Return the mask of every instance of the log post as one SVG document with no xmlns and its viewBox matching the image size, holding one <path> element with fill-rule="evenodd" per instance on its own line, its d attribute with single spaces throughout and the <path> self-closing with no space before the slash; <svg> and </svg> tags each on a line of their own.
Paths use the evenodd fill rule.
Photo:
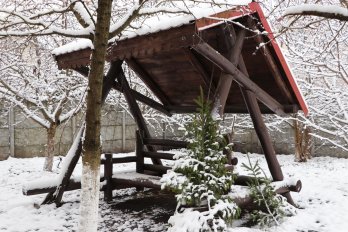
<svg viewBox="0 0 348 232">
<path fill-rule="evenodd" d="M 278 162 L 272 143 L 271 138 L 268 132 L 265 124 L 263 120 L 262 115 L 255 95 L 251 90 L 247 90 L 242 87 L 242 92 L 244 99 L 255 129 L 265 155 L 268 166 L 274 181 L 279 181 L 283 180 L 283 176 L 282 171 Z M 245 76 L 249 78 L 249 76 L 242 57 L 241 56 L 239 63 L 239 69 L 243 72 Z"/>
<path fill-rule="evenodd" d="M 137 124 L 139 130 L 143 132 L 143 137 L 150 138 L 151 136 L 149 131 L 146 125 L 145 120 L 137 103 L 129 85 L 128 81 L 127 81 L 124 73 L 122 69 L 121 74 L 117 76 L 117 79 L 120 84 L 121 83 L 123 90 L 124 95 L 129 107 L 131 113 Z M 152 162 L 157 165 L 162 165 L 161 160 L 157 159 L 152 159 Z M 155 147 L 150 146 L 146 146 L 149 151 L 156 151 Z"/>
<path fill-rule="evenodd" d="M 213 110 L 215 112 L 219 112 L 220 117 L 222 117 L 223 116 L 226 103 L 230 90 L 233 81 L 233 77 L 231 74 L 223 72 L 220 77 L 214 99 Z M 230 28 L 231 32 L 230 42 L 232 45 L 233 41 L 235 41 L 231 50 L 229 54 L 228 60 L 234 65 L 237 66 L 244 42 L 246 33 L 246 30 L 242 29 L 239 32 L 237 36 L 232 26 L 228 28 Z"/>
<path fill-rule="evenodd" d="M 108 202 L 112 201 L 112 188 L 113 190 L 112 183 L 113 167 L 112 154 L 107 153 L 109 154 L 104 154 L 105 158 L 104 169 L 104 176 L 106 183 L 106 185 L 104 193 L 104 199 L 107 203 Z"/>
<path fill-rule="evenodd" d="M 141 133 L 141 131 L 137 130 L 136 133 L 136 172 L 139 173 L 144 173 L 144 154 L 143 156 L 144 148 L 143 139 Z"/>
</svg>

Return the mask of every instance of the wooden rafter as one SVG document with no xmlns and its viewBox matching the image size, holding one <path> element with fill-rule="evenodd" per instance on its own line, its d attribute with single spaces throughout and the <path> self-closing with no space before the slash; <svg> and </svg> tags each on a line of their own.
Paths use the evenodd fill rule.
<svg viewBox="0 0 348 232">
<path fill-rule="evenodd" d="M 192 47 L 201 54 L 214 63 L 227 73 L 231 74 L 237 82 L 245 88 L 253 92 L 259 100 L 272 110 L 272 111 L 281 116 L 285 116 L 285 114 L 283 106 L 265 91 L 259 87 L 256 83 L 249 79 L 234 65 L 209 45 L 206 43 L 200 43 Z"/>
<path fill-rule="evenodd" d="M 186 54 L 189 60 L 198 73 L 199 73 L 203 80 L 206 89 L 210 90 L 211 93 L 215 93 L 216 89 L 216 87 L 212 81 L 212 78 L 205 69 L 202 64 L 198 59 L 194 53 L 193 53 L 192 49 L 188 48 L 184 48 Z"/>
<path fill-rule="evenodd" d="M 163 104 L 167 105 L 169 104 L 167 96 L 162 92 L 158 85 L 154 82 L 152 78 L 135 59 L 131 58 L 129 59 L 126 60 L 126 61 L 129 66 L 140 78 L 155 95 Z"/>
<path fill-rule="evenodd" d="M 257 36 L 253 36 L 253 37 L 257 43 L 258 44 L 265 44 L 259 48 L 261 49 L 261 50 L 267 64 L 281 93 L 285 98 L 287 103 L 293 103 L 291 94 L 288 89 L 283 79 L 280 71 L 272 54 L 264 40 L 262 36 L 263 35 L 255 35 Z M 248 25 L 252 30 L 257 31 L 257 28 L 254 22 L 248 21 Z"/>
</svg>

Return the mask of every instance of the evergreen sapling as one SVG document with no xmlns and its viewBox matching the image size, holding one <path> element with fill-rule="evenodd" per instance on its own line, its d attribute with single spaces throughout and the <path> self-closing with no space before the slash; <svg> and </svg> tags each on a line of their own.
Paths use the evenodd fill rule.
<svg viewBox="0 0 348 232">
<path fill-rule="evenodd" d="M 188 150 L 175 156 L 176 161 L 172 171 L 168 172 L 162 179 L 163 183 L 162 187 L 175 192 L 178 204 L 176 215 L 179 218 L 180 208 L 197 207 L 208 210 L 199 213 L 195 212 L 199 221 L 199 229 L 187 229 L 182 231 L 226 231 L 226 222 L 230 223 L 234 217 L 238 216 L 239 212 L 238 208 L 226 194 L 230 191 L 231 186 L 233 182 L 233 177 L 232 173 L 226 170 L 225 165 L 227 161 L 226 155 L 222 154 L 224 149 L 230 149 L 219 129 L 219 122 L 213 119 L 211 112 L 211 102 L 205 101 L 202 91 L 196 102 L 198 106 L 198 111 L 193 117 L 191 122 L 185 127 L 186 131 L 186 136 L 189 143 Z M 185 210 L 180 213 L 189 213 L 189 211 Z M 171 221 L 175 224 L 173 217 Z"/>
</svg>

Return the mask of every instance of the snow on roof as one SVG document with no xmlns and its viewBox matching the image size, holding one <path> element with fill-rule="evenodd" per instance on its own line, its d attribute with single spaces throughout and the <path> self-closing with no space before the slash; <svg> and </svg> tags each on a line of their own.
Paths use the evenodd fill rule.
<svg viewBox="0 0 348 232">
<path fill-rule="evenodd" d="M 133 25 L 132 23 L 132 28 L 128 28 L 122 32 L 122 34 L 115 37 L 109 40 L 110 43 L 132 38 L 174 28 L 179 27 L 183 25 L 188 24 L 194 20 L 200 19 L 214 14 L 222 12 L 237 6 L 244 6 L 249 4 L 252 0 L 226 0 L 228 4 L 217 6 L 212 7 L 206 3 L 199 7 L 189 8 L 190 14 L 184 14 L 179 15 L 167 14 L 156 15 L 152 17 L 148 18 L 144 21 L 138 23 L 138 25 Z M 52 54 L 56 56 L 80 50 L 87 48 L 93 48 L 92 42 L 88 39 L 79 39 L 67 44 L 57 48 L 52 51 Z M 132 29 L 135 27 L 137 29 Z"/>
<path fill-rule="evenodd" d="M 93 48 L 93 44 L 91 40 L 87 39 L 78 39 L 55 49 L 52 52 L 52 54 L 56 56 L 72 52 L 80 50 L 87 48 Z"/>
<path fill-rule="evenodd" d="M 328 5 L 310 4 L 302 4 L 304 5 L 300 5 L 289 7 L 284 11 L 284 15 L 287 15 L 300 14 L 306 11 L 317 12 L 328 13 L 345 16 L 348 17 L 348 11 L 346 8 L 338 6 L 332 5 Z"/>
</svg>

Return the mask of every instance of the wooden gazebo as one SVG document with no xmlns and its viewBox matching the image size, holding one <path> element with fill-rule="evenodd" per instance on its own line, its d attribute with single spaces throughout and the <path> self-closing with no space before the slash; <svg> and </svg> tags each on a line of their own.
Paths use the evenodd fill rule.
<svg viewBox="0 0 348 232">
<path fill-rule="evenodd" d="M 199 18 L 185 15 L 179 20 L 171 19 L 174 23 L 166 28 L 153 26 L 147 30 L 143 29 L 119 38 L 110 44 L 107 60 L 110 64 L 110 69 L 104 78 L 103 95 L 104 101 L 111 88 L 123 92 L 138 127 L 136 157 L 113 158 L 108 154 L 102 159 L 105 169 L 103 180 L 107 180 L 104 188 L 106 199 L 110 200 L 112 196 L 112 189 L 129 186 L 144 187 L 158 187 L 154 181 L 146 180 L 142 173 L 156 175 L 166 172 L 168 168 L 162 165 L 161 159 L 173 159 L 173 155 L 168 153 L 156 153 L 156 146 L 185 147 L 185 142 L 168 140 L 152 139 L 140 110 L 137 101 L 144 103 L 169 116 L 176 113 L 195 113 L 196 106 L 193 100 L 199 95 L 201 86 L 206 96 L 210 96 L 219 113 L 249 113 L 262 146 L 269 169 L 274 181 L 280 181 L 284 178 L 261 114 L 277 114 L 281 116 L 301 110 L 307 115 L 308 110 L 296 83 L 258 3 L 254 2 L 247 5 L 220 12 L 211 12 Z M 80 44 L 79 49 L 61 49 L 54 54 L 60 69 L 72 69 L 88 77 L 91 49 L 87 42 L 85 46 Z M 43 203 L 54 202 L 59 205 L 64 191 L 79 188 L 80 184 L 69 179 L 81 152 L 81 141 L 64 176 L 58 186 L 44 189 L 29 189 L 26 194 L 50 192 Z M 130 88 L 122 68 L 124 62 L 134 71 L 159 100 L 154 100 Z M 119 162 L 137 162 L 137 178 L 133 180 L 119 176 L 112 176 L 112 164 Z M 289 191 L 300 191 L 300 182 L 279 191 L 293 204 Z M 152 158 L 153 164 L 144 164 L 144 157 Z"/>
</svg>

